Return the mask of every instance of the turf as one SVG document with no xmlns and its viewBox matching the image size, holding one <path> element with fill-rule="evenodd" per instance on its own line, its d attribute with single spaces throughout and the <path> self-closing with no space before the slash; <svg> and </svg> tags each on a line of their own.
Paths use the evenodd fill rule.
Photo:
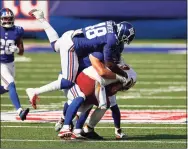
<svg viewBox="0 0 188 149">
<path fill-rule="evenodd" d="M 4 148 L 186 148 L 186 124 L 164 124 L 160 123 L 154 124 L 143 124 L 135 123 L 131 124 L 127 123 L 122 123 L 123 131 L 128 135 L 128 139 L 119 141 L 115 140 L 113 124 L 111 123 L 98 123 L 96 130 L 100 135 L 104 136 L 105 140 L 101 141 L 92 141 L 70 142 L 64 142 L 59 139 L 53 127 L 55 123 L 27 123 L 19 122 L 15 123 L 11 122 L 1 122 L 1 147 Z M 134 110 L 162 110 L 186 110 L 186 55 L 168 54 L 124 54 L 124 58 L 128 64 L 130 64 L 135 70 L 137 72 L 138 78 L 137 84 L 133 88 L 126 92 L 119 92 L 118 95 L 117 101 L 121 109 Z M 17 90 L 24 108 L 30 107 L 25 91 L 26 88 L 31 87 L 38 87 L 55 79 L 56 79 L 60 70 L 60 59 L 58 54 L 54 53 L 26 53 L 25 57 L 30 58 L 32 62 L 16 62 L 16 82 Z M 54 110 L 58 110 L 62 109 L 62 102 L 66 101 L 62 92 L 57 91 L 53 92 L 42 94 L 38 108 L 40 110 L 44 109 Z M 4 94 L 1 98 L 1 112 L 9 111 L 13 111 L 14 109 L 9 99 L 8 94 Z M 48 105 L 56 105 L 51 107 Z"/>
</svg>

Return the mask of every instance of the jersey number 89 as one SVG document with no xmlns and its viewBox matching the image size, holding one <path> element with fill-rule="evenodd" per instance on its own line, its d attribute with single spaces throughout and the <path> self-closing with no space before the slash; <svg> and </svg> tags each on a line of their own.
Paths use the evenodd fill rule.
<svg viewBox="0 0 188 149">
<path fill-rule="evenodd" d="M 0 39 L 0 45 L 1 55 L 7 54 L 8 55 L 12 54 L 11 50 L 10 52 L 9 50 L 9 46 L 14 45 L 15 45 L 15 41 L 14 40 L 10 40 Z"/>
<path fill-rule="evenodd" d="M 106 26 L 105 28 L 106 23 L 104 22 L 102 23 L 100 23 L 96 25 L 87 27 L 85 29 L 86 33 L 86 37 L 89 39 L 91 39 L 102 36 L 106 35 L 107 31 Z"/>
</svg>

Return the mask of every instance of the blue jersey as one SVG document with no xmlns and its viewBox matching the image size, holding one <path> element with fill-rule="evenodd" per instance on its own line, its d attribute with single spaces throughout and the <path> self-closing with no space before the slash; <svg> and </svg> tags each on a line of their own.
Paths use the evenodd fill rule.
<svg viewBox="0 0 188 149">
<path fill-rule="evenodd" d="M 85 56 L 87 57 L 82 57 L 84 58 L 80 57 L 78 58 L 79 64 L 78 74 L 83 70 L 88 67 L 92 65 L 90 60 L 89 57 L 90 56 Z M 95 52 L 91 53 L 91 55 L 97 58 L 102 62 L 104 61 L 104 57 L 102 52 Z"/>
<path fill-rule="evenodd" d="M 1 34 L 0 39 L 0 51 L 1 49 L 0 58 L 0 62 L 3 63 L 9 63 L 14 61 L 14 53 L 10 52 L 9 47 L 9 46 L 14 45 L 16 45 L 17 40 L 22 37 L 24 33 L 24 29 L 23 28 L 18 26 L 14 26 L 11 28 L 5 28 L 1 26 L 0 27 Z"/>
<path fill-rule="evenodd" d="M 79 58 L 80 57 L 86 57 L 89 53 L 96 52 L 96 51 L 103 52 L 104 56 L 104 61 L 112 61 L 112 56 L 113 58 L 112 51 L 115 50 L 119 42 L 117 36 L 117 30 L 114 24 L 116 23 L 112 21 L 105 21 L 107 22 L 100 23 L 96 25 L 87 27 L 82 29 L 81 28 L 82 33 L 74 36 L 73 38 L 74 46 L 75 46 L 74 48 Z"/>
<path fill-rule="evenodd" d="M 87 68 L 92 65 L 90 59 L 89 60 L 89 55 L 85 57 L 80 57 L 78 58 L 79 66 L 77 75 L 81 72 L 86 68 Z M 98 58 L 102 63 L 104 61 L 104 57 L 102 52 L 92 52 L 94 53 L 89 53 L 96 58 Z M 62 73 L 61 71 L 60 74 Z"/>
</svg>

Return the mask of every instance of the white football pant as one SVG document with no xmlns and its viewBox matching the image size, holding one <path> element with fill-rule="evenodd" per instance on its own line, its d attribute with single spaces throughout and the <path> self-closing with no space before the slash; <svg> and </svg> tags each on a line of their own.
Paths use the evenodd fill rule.
<svg viewBox="0 0 188 149">
<path fill-rule="evenodd" d="M 15 73 L 15 69 L 14 62 L 10 62 L 12 63 L 1 63 L 1 85 L 5 88 L 3 89 L 8 90 L 8 85 L 13 82 L 14 82 Z"/>
</svg>

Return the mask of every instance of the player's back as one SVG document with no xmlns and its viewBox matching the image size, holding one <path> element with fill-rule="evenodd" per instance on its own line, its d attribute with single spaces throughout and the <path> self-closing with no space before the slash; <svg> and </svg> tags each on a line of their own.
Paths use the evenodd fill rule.
<svg viewBox="0 0 188 149">
<path fill-rule="evenodd" d="M 0 27 L 1 32 L 0 35 L 0 48 L 1 52 L 0 57 L 0 62 L 3 63 L 9 63 L 14 61 L 14 53 L 10 52 L 9 47 L 9 46 L 14 45 L 16 45 L 17 40 L 22 36 L 24 32 L 23 28 L 18 26 L 14 26 L 10 28 L 5 28 L 1 26 Z"/>
<path fill-rule="evenodd" d="M 81 29 L 82 33 L 83 34 L 76 35 L 73 39 L 73 41 L 75 45 L 75 49 L 78 56 L 86 56 L 90 53 L 96 51 L 101 51 L 103 50 L 103 46 L 109 42 L 110 42 L 113 40 L 117 40 L 116 35 L 116 30 L 114 27 L 114 22 L 112 21 L 107 21 L 98 24 Z"/>
</svg>

